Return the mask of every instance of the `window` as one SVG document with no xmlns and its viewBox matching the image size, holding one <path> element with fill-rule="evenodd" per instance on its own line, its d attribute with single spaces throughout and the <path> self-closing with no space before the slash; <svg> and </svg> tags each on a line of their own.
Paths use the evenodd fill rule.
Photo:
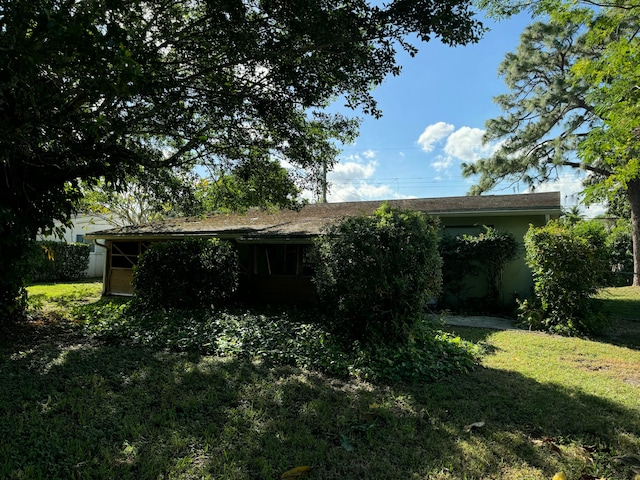
<svg viewBox="0 0 640 480">
<path fill-rule="evenodd" d="M 290 244 L 266 244 L 264 245 L 256 245 L 254 252 L 254 273 L 258 275 L 303 276 L 310 276 L 313 272 L 308 251 L 308 245 Z"/>
<path fill-rule="evenodd" d="M 85 239 L 83 234 L 76 234 L 76 237 L 75 242 L 78 243 L 85 243 L 90 245 L 90 251 L 91 253 L 95 252 L 95 245 L 92 241 L 86 240 Z"/>
<path fill-rule="evenodd" d="M 125 268 L 130 269 L 137 264 L 139 254 L 146 249 L 146 246 L 138 242 L 113 242 L 111 252 L 111 266 L 114 268 Z"/>
</svg>

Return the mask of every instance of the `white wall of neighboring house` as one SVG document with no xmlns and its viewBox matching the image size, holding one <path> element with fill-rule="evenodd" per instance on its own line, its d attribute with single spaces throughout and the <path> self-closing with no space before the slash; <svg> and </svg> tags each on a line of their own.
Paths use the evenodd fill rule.
<svg viewBox="0 0 640 480">
<path fill-rule="evenodd" d="M 86 271 L 86 276 L 90 278 L 103 277 L 106 251 L 105 248 L 95 244 L 91 241 L 84 239 L 85 235 L 98 231 L 110 229 L 113 225 L 102 219 L 87 215 L 78 214 L 74 219 L 71 227 L 65 229 L 63 238 L 54 235 L 50 236 L 39 236 L 39 240 L 50 240 L 71 243 L 80 243 L 85 242 L 92 245 L 92 249 L 89 256 L 89 265 Z"/>
</svg>

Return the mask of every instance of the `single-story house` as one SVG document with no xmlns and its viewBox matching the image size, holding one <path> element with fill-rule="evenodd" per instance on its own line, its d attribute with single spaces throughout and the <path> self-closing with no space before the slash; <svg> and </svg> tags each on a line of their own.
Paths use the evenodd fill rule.
<svg viewBox="0 0 640 480">
<path fill-rule="evenodd" d="M 338 222 L 345 217 L 373 214 L 380 205 L 380 201 L 308 204 L 298 211 L 290 210 L 269 211 L 251 210 L 245 214 L 216 214 L 203 217 L 173 218 L 141 225 L 121 227 L 93 233 L 87 236 L 106 249 L 104 283 L 104 295 L 133 294 L 132 275 L 139 256 L 153 241 L 182 239 L 193 237 L 229 240 L 236 243 L 241 263 L 241 287 L 247 298 L 270 302 L 292 301 L 297 302 L 312 301 L 315 297 L 315 289 L 312 281 L 313 267 L 309 255 L 313 239 L 324 231 L 325 227 Z M 391 200 L 387 202 L 393 207 L 416 210 L 438 217 L 446 232 L 454 235 L 481 233 L 484 224 L 512 234 L 521 242 L 530 224 L 540 226 L 561 215 L 560 192 L 525 194 Z M 505 267 L 502 296 L 509 299 L 515 294 L 525 297 L 531 292 L 532 280 L 530 271 L 522 256 Z"/>
</svg>

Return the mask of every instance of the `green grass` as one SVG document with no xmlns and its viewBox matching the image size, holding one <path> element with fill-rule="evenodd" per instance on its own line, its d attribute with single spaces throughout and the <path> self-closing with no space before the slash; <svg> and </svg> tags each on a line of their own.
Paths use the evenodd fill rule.
<svg viewBox="0 0 640 480">
<path fill-rule="evenodd" d="M 601 291 L 598 298 L 602 301 L 605 311 L 615 317 L 640 321 L 640 287 L 627 286 L 629 287 L 606 288 Z"/>
<path fill-rule="evenodd" d="M 224 358 L 140 344 L 110 343 L 83 336 L 52 336 L 46 341 L 25 341 L 2 346 L 0 355 L 0 479 L 117 478 L 128 479 L 278 479 L 286 470 L 303 465 L 314 466 L 307 479 L 439 479 L 549 480 L 557 471 L 564 471 L 570 480 L 582 478 L 633 479 L 632 467 L 615 461 L 621 455 L 640 457 L 640 350 L 600 341 L 561 337 L 523 331 L 494 331 L 450 327 L 454 333 L 483 345 L 486 353 L 481 365 L 470 373 L 454 375 L 440 382 L 376 383 L 334 377 L 294 366 L 275 366 L 253 359 Z M 468 431 L 465 427 L 481 420 L 485 426 Z"/>
<path fill-rule="evenodd" d="M 612 320 L 612 325 L 604 334 L 602 338 L 606 341 L 617 345 L 626 346 L 636 349 L 640 349 L 640 287 L 627 286 L 629 287 L 607 288 L 602 290 L 598 296 L 605 314 L 609 316 Z"/>
<path fill-rule="evenodd" d="M 49 314 L 52 312 L 62 313 L 68 311 L 71 307 L 95 302 L 99 300 L 102 292 L 102 282 L 94 279 L 83 282 L 53 283 L 30 285 L 27 289 L 29 299 L 30 311 L 31 315 L 40 313 Z"/>
</svg>

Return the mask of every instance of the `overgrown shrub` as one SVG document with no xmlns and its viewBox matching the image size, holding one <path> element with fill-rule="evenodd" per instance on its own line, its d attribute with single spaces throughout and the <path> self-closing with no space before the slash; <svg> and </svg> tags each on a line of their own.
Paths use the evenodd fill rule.
<svg viewBox="0 0 640 480">
<path fill-rule="evenodd" d="M 409 338 L 415 325 L 423 320 L 423 315 L 427 302 L 439 293 L 441 285 L 441 260 L 438 250 L 437 221 L 417 212 L 390 208 L 388 204 L 383 204 L 372 217 L 361 216 L 349 218 L 328 230 L 317 242 L 318 261 L 315 278 L 318 293 L 321 303 L 328 311 L 328 317 L 333 330 L 347 338 L 368 341 L 382 338 L 386 342 L 400 341 Z"/>
<path fill-rule="evenodd" d="M 596 222 L 582 222 L 572 226 L 552 222 L 543 227 L 531 227 L 525 236 L 526 259 L 533 272 L 535 298 L 522 303 L 520 307 L 520 318 L 531 327 L 563 334 L 591 333 L 600 330 L 605 326 L 605 317 L 598 313 L 596 300 L 592 298 L 602 286 L 606 284 L 608 265 L 608 258 L 606 244 L 606 233 L 602 225 Z"/>
<path fill-rule="evenodd" d="M 239 266 L 237 252 L 231 243 L 214 239 L 188 239 L 179 241 L 169 241 L 153 243 L 146 251 L 141 254 L 133 275 L 133 285 L 137 296 L 147 306 L 157 308 L 190 308 L 213 305 L 224 305 L 232 299 L 238 287 L 239 279 Z"/>
<path fill-rule="evenodd" d="M 70 243 L 51 241 L 38 241 L 33 251 L 34 259 L 31 266 L 32 270 L 32 279 L 39 281 L 66 281 L 79 279 L 84 277 L 89 264 L 89 258 L 91 245 L 82 243 Z"/>
<path fill-rule="evenodd" d="M 613 286 L 624 286 L 632 284 L 634 267 L 633 262 L 631 223 L 629 219 L 619 219 L 609 233 L 607 239 L 607 243 L 610 254 L 610 266 L 612 274 L 612 279 L 610 283 Z"/>
<path fill-rule="evenodd" d="M 440 242 L 440 250 L 443 260 L 443 290 L 445 305 L 455 302 L 455 307 L 464 306 L 469 300 L 467 290 L 471 281 L 477 280 L 479 276 L 485 276 L 487 291 L 484 302 L 492 310 L 504 304 L 504 299 L 499 298 L 502 287 L 502 273 L 505 265 L 517 257 L 519 245 L 513 234 L 506 232 L 499 232 L 495 228 L 484 226 L 485 231 L 477 235 L 470 235 L 466 234 L 459 236 L 444 235 Z"/>
</svg>

